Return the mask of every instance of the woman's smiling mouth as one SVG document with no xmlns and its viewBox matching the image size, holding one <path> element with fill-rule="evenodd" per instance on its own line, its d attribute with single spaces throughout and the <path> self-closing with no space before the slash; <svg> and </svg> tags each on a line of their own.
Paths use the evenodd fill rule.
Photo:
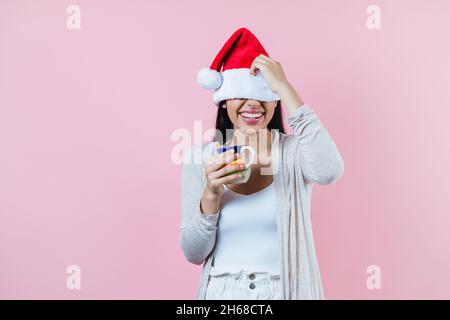
<svg viewBox="0 0 450 320">
<path fill-rule="evenodd" d="M 253 111 L 246 111 L 238 112 L 239 118 L 243 120 L 245 123 L 250 124 L 256 124 L 263 120 L 265 115 L 265 112 L 261 111 L 256 111 L 251 110 Z"/>
</svg>

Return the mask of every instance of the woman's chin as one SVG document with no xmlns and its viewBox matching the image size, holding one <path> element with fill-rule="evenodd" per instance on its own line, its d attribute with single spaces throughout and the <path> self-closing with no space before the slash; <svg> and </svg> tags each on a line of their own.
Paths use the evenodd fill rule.
<svg viewBox="0 0 450 320">
<path fill-rule="evenodd" d="M 258 131 L 263 129 L 267 129 L 267 127 L 265 126 L 247 126 L 243 125 L 245 126 L 239 126 L 237 129 L 242 133 L 246 135 L 254 135 L 258 134 Z"/>
</svg>

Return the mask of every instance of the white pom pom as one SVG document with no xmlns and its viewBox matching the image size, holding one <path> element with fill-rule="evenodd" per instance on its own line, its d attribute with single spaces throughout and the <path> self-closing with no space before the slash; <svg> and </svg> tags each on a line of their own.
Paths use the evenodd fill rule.
<svg viewBox="0 0 450 320">
<path fill-rule="evenodd" d="M 214 90 L 219 89 L 222 83 L 222 77 L 220 73 L 215 70 L 213 70 L 209 68 L 203 68 L 198 72 L 197 77 L 197 81 L 200 85 L 202 87 L 206 89 Z"/>
</svg>

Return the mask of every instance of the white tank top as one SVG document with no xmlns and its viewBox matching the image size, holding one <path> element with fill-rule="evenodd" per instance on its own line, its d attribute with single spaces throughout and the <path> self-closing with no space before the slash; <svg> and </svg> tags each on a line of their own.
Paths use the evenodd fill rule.
<svg viewBox="0 0 450 320">
<path fill-rule="evenodd" d="M 255 271 L 267 271 L 271 274 L 276 275 L 280 275 L 280 267 L 277 228 L 277 201 L 273 181 L 270 185 L 259 191 L 250 195 L 245 195 L 237 193 L 225 186 L 225 192 L 221 200 L 221 210 L 219 218 L 213 265 L 215 270 L 219 272 L 238 272 L 242 270 Z"/>
</svg>

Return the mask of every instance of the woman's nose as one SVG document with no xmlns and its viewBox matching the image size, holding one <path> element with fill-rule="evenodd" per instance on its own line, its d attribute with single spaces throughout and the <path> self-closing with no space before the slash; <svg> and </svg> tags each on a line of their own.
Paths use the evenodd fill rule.
<svg viewBox="0 0 450 320">
<path fill-rule="evenodd" d="M 260 101 L 259 100 L 247 99 L 246 104 L 249 105 L 257 106 L 261 105 Z"/>
</svg>

